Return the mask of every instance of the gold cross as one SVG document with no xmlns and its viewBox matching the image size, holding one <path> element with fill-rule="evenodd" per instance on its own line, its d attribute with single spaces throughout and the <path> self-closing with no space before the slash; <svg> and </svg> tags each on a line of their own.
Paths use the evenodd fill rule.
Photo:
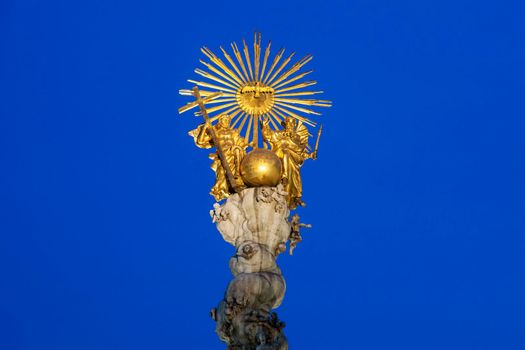
<svg viewBox="0 0 525 350">
<path fill-rule="evenodd" d="M 216 149 L 221 165 L 225 169 L 226 176 L 231 188 L 233 189 L 235 193 L 239 193 L 243 188 L 237 184 L 236 180 L 226 159 L 219 140 L 216 135 L 213 127 L 208 122 L 209 119 L 205 104 L 218 97 L 222 95 L 222 92 L 215 92 L 211 94 L 205 98 L 201 98 L 199 89 L 196 85 L 192 90 L 194 96 L 196 100 L 187 104 L 179 109 L 179 114 L 180 114 L 194 107 L 199 106 L 203 117 L 205 121 L 205 125 L 207 133 L 209 134 Z"/>
<path fill-rule="evenodd" d="M 201 98 L 197 87 L 193 87 L 193 94 L 196 98 L 196 100 L 189 103 L 182 107 L 178 110 L 179 114 L 181 114 L 188 110 L 189 110 L 197 106 L 201 106 L 201 110 L 206 121 L 208 117 L 206 109 L 204 108 L 204 104 L 210 102 L 216 98 L 222 96 L 223 92 L 215 92 L 204 98 Z"/>
</svg>

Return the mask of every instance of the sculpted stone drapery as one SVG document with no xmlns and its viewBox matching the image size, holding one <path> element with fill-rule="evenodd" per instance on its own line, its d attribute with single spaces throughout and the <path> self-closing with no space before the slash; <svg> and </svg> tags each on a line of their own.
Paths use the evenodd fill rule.
<svg viewBox="0 0 525 350">
<path fill-rule="evenodd" d="M 288 350 L 287 340 L 283 332 L 284 325 L 272 310 L 280 305 L 284 297 L 286 285 L 280 269 L 276 263 L 276 256 L 286 250 L 286 242 L 290 239 L 292 223 L 288 220 L 289 210 L 286 204 L 286 194 L 281 185 L 277 187 L 268 187 L 248 188 L 229 197 L 223 205 L 215 205 L 210 214 L 224 240 L 236 247 L 236 253 L 230 260 L 230 268 L 234 277 L 228 286 L 223 299 L 211 314 L 216 323 L 216 331 L 221 339 L 228 344 L 228 350 Z"/>
</svg>

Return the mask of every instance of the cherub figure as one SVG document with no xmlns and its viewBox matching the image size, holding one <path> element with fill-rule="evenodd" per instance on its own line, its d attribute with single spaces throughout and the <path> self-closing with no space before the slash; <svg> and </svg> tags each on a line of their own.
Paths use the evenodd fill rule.
<svg viewBox="0 0 525 350">
<path fill-rule="evenodd" d="M 220 204 L 214 202 L 213 207 L 215 209 L 210 210 L 210 215 L 212 219 L 212 223 L 218 223 L 228 219 L 229 215 L 229 213 L 224 211 L 223 210 Z"/>
<path fill-rule="evenodd" d="M 300 219 L 298 214 L 294 214 L 291 218 L 290 222 L 291 226 L 290 238 L 290 245 L 289 254 L 293 256 L 293 251 L 298 243 L 302 240 L 302 236 L 300 234 L 300 230 L 302 227 L 305 228 L 309 228 L 313 227 L 309 224 L 306 224 L 300 223 Z"/>
</svg>

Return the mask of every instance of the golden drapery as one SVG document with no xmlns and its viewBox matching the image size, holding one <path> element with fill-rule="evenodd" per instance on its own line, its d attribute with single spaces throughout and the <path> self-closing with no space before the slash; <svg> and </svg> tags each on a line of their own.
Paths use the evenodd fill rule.
<svg viewBox="0 0 525 350">
<path fill-rule="evenodd" d="M 225 125 L 220 122 L 213 126 L 217 139 L 221 146 L 226 161 L 229 166 L 231 171 L 239 185 L 243 185 L 240 176 L 240 165 L 246 149 L 248 145 L 244 138 L 240 136 L 237 130 Z M 209 158 L 213 160 L 211 167 L 216 174 L 216 180 L 214 185 L 211 190 L 210 194 L 218 201 L 227 198 L 232 191 L 227 179 L 226 172 L 222 165 L 217 152 L 209 154 Z M 206 124 L 202 124 L 188 133 L 194 138 L 195 143 L 198 147 L 208 149 L 216 146 L 211 138 L 206 131 Z"/>
<path fill-rule="evenodd" d="M 285 189 L 288 193 L 288 204 L 290 209 L 294 209 L 299 205 L 305 204 L 301 201 L 302 193 L 302 183 L 300 169 L 305 159 L 311 157 L 307 151 L 308 143 L 308 131 L 305 126 L 301 124 L 297 125 L 295 121 L 291 118 L 286 120 L 287 126 L 282 130 L 271 130 L 267 121 L 263 122 L 262 129 L 264 140 L 270 144 L 272 150 L 281 160 L 283 167 L 283 174 L 281 182 L 283 183 Z"/>
</svg>

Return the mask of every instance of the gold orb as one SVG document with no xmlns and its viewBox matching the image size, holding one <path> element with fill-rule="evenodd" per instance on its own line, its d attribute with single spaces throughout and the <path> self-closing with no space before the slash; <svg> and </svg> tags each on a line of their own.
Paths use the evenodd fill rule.
<svg viewBox="0 0 525 350">
<path fill-rule="evenodd" d="M 281 179 L 282 169 L 282 165 L 280 160 L 274 152 L 264 149 L 255 149 L 244 157 L 241 163 L 241 175 L 245 184 L 251 187 L 269 186 L 272 187 L 277 185 Z"/>
</svg>

